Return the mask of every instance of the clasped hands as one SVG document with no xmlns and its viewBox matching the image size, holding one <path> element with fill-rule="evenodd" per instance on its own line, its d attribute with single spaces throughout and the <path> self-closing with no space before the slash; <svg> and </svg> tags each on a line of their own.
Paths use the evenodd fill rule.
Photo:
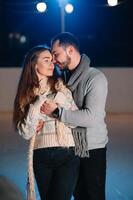
<svg viewBox="0 0 133 200">
<path fill-rule="evenodd" d="M 40 108 L 40 111 L 42 114 L 51 115 L 52 113 L 57 107 L 58 106 L 57 103 L 53 102 L 55 101 L 50 100 L 46 100 L 42 105 Z M 37 133 L 40 132 L 43 127 L 45 122 L 43 120 L 39 120 L 39 123 L 38 123 L 36 131 Z"/>
<path fill-rule="evenodd" d="M 58 107 L 58 104 L 56 103 L 52 100 L 46 100 L 42 105 L 40 108 L 40 111 L 42 114 L 51 115 L 54 110 Z"/>
</svg>

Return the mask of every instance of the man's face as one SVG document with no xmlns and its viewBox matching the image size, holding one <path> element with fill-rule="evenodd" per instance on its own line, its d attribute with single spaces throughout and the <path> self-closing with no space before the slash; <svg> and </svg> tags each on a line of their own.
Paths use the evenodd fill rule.
<svg viewBox="0 0 133 200">
<path fill-rule="evenodd" d="M 71 62 L 71 59 L 68 53 L 68 50 L 66 46 L 66 48 L 62 46 L 59 45 L 59 41 L 58 40 L 53 44 L 52 49 L 53 59 L 54 63 L 55 63 L 62 69 L 66 69 L 68 68 L 69 70 L 69 66 Z"/>
</svg>

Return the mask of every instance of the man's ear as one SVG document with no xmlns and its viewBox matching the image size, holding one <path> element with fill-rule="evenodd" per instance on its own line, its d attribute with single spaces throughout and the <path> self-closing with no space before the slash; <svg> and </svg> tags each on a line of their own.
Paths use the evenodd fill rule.
<svg viewBox="0 0 133 200">
<path fill-rule="evenodd" d="M 74 48 L 71 44 L 69 47 L 68 45 L 68 54 L 71 56 L 73 54 Z"/>
</svg>

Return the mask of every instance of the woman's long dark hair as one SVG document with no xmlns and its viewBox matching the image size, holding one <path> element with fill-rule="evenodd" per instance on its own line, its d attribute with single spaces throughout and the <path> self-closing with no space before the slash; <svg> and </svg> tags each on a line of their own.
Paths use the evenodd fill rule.
<svg viewBox="0 0 133 200">
<path fill-rule="evenodd" d="M 17 130 L 18 121 L 19 122 L 24 122 L 24 118 L 26 117 L 29 107 L 30 103 L 32 103 L 36 100 L 37 96 L 34 91 L 35 91 L 36 88 L 39 88 L 39 80 L 36 73 L 35 66 L 37 62 L 38 57 L 40 54 L 42 52 L 47 50 L 50 51 L 50 50 L 47 46 L 43 45 L 39 45 L 34 47 L 29 51 L 25 57 L 23 64 L 23 68 L 19 82 L 17 91 L 14 103 L 13 121 L 15 129 Z"/>
</svg>

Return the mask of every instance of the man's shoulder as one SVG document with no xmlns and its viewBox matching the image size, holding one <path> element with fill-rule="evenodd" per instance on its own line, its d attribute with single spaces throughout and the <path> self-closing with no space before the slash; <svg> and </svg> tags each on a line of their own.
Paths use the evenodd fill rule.
<svg viewBox="0 0 133 200">
<path fill-rule="evenodd" d="M 103 84 L 107 84 L 107 82 L 108 82 L 106 77 L 102 71 L 96 68 L 92 67 L 91 66 L 87 75 L 86 73 L 86 79 L 85 77 L 83 81 L 85 86 L 87 87 L 91 85 L 94 85 L 101 84 L 99 85 Z"/>
<path fill-rule="evenodd" d="M 89 73 L 87 74 L 89 74 L 88 79 L 89 77 L 98 78 L 98 77 L 101 78 L 106 79 L 106 77 L 104 73 L 99 69 L 98 68 L 90 67 Z"/>
</svg>

